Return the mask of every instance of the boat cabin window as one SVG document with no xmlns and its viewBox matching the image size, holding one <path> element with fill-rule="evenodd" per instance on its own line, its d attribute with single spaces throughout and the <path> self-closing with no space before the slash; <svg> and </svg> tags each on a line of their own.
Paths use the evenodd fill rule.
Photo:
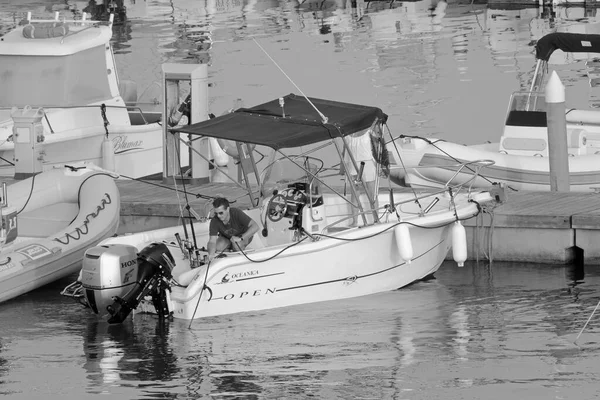
<svg viewBox="0 0 600 400">
<path fill-rule="evenodd" d="M 0 59 L 0 108 L 21 107 L 28 105 L 34 107 L 58 107 L 79 106 L 112 98 L 107 74 L 105 46 L 103 45 L 65 56 L 43 56 L 3 55 Z"/>
<path fill-rule="evenodd" d="M 540 92 L 517 92 L 512 95 L 506 120 L 505 125 L 512 126 L 546 127 L 547 123 L 546 118 L 546 104 L 544 94 Z"/>
</svg>

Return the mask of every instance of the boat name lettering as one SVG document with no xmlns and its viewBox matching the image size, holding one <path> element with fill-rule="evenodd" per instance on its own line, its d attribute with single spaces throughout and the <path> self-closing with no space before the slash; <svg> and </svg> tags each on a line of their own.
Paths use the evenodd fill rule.
<svg viewBox="0 0 600 400">
<path fill-rule="evenodd" d="M 224 275 L 221 281 L 223 283 L 229 282 L 238 279 L 252 276 L 256 276 L 260 275 L 258 270 L 253 270 L 251 271 L 246 271 L 238 273 L 231 274 L 227 273 Z"/>
<path fill-rule="evenodd" d="M 137 260 L 135 259 L 127 261 L 121 263 L 121 268 L 125 268 L 136 264 L 137 262 Z"/>
<path fill-rule="evenodd" d="M 117 154 L 123 153 L 129 151 L 143 149 L 143 140 L 135 140 L 129 141 L 126 135 L 119 135 L 113 138 L 114 153 Z"/>
<path fill-rule="evenodd" d="M 258 289 L 251 292 L 244 291 L 237 294 L 231 293 L 224 296 L 223 299 L 225 300 L 240 299 L 246 297 L 252 297 L 264 295 L 273 294 L 276 292 L 276 288 L 269 288 L 265 290 L 263 289 Z"/>
<path fill-rule="evenodd" d="M 17 252 L 24 255 L 32 260 L 36 260 L 52 254 L 50 250 L 43 246 L 38 244 L 33 244 L 17 250 Z"/>
</svg>

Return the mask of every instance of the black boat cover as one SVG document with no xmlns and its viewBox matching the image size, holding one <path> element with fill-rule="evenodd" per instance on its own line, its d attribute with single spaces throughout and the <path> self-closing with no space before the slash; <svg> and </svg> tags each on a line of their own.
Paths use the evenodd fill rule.
<svg viewBox="0 0 600 400">
<path fill-rule="evenodd" d="M 578 53 L 585 52 L 600 53 L 600 35 L 596 34 L 564 33 L 560 32 L 557 32 L 548 34 L 537 41 L 536 48 L 536 58 L 544 61 L 548 61 L 553 52 L 557 49 L 559 49 L 565 52 Z"/>
<path fill-rule="evenodd" d="M 278 99 L 250 108 L 242 108 L 216 118 L 174 129 L 172 131 L 267 146 L 276 150 L 304 146 L 348 135 L 369 128 L 377 118 L 383 122 L 387 121 L 387 116 L 380 108 L 352 104 L 314 98 L 308 98 L 329 121 L 323 124 L 321 117 L 303 96 L 289 94 L 283 98 L 285 118 Z"/>
</svg>

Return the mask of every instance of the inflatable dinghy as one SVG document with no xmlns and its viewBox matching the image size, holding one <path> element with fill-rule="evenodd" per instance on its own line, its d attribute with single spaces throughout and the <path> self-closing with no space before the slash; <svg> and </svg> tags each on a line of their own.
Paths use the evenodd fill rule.
<svg viewBox="0 0 600 400">
<path fill-rule="evenodd" d="M 0 207 L 1 220 L 0 241 L 0 302 L 8 300 L 79 271 L 85 250 L 117 232 L 120 214 L 120 197 L 115 181 L 115 176 L 90 164 L 85 166 L 58 168 L 43 172 L 30 178 L 8 185 L 4 184 L 2 200 Z"/>
</svg>

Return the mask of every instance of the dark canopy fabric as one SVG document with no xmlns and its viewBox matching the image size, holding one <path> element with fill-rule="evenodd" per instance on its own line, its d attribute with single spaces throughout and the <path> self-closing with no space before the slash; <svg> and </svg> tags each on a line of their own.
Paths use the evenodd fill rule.
<svg viewBox="0 0 600 400">
<path fill-rule="evenodd" d="M 209 120 L 175 129 L 172 131 L 212 137 L 267 146 L 277 150 L 308 145 L 347 135 L 369 128 L 376 119 L 387 121 L 387 115 L 379 108 L 339 102 L 314 98 L 308 98 L 324 116 L 328 118 L 328 123 L 323 123 L 319 115 L 304 97 L 293 94 L 283 97 L 285 118 L 278 99 L 250 108 L 237 110 L 231 113 Z"/>
<path fill-rule="evenodd" d="M 536 48 L 536 58 L 544 61 L 548 61 L 553 52 L 557 49 L 567 52 L 577 53 L 580 52 L 585 52 L 600 53 L 600 35 L 596 34 L 564 33 L 557 32 L 555 33 L 548 34 L 537 41 Z"/>
</svg>

